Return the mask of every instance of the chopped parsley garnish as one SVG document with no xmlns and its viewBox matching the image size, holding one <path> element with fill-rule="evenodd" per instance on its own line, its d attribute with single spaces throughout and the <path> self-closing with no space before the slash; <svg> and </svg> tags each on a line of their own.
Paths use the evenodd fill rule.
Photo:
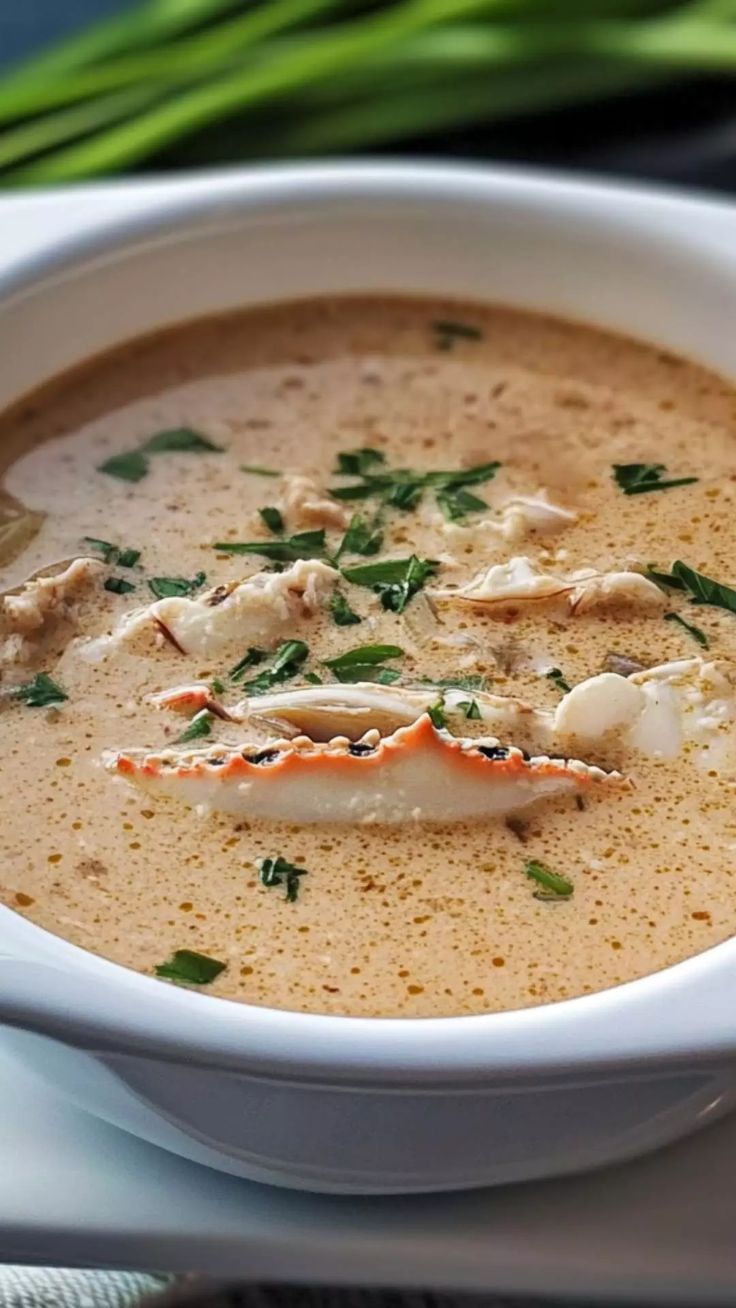
<svg viewBox="0 0 736 1308">
<path fill-rule="evenodd" d="M 178 738 L 177 743 L 184 743 L 211 735 L 212 729 L 212 714 L 206 709 L 202 709 L 193 717 L 183 732 Z"/>
<path fill-rule="evenodd" d="M 155 966 L 155 975 L 184 984 L 201 985 L 210 984 L 228 965 L 221 961 L 188 949 L 175 950 L 170 960 Z"/>
<path fill-rule="evenodd" d="M 296 639 L 283 643 L 275 653 L 270 667 L 264 670 L 253 679 L 242 683 L 242 688 L 250 695 L 266 694 L 273 686 L 295 676 L 309 655 L 308 645 Z M 231 671 L 231 678 L 235 679 Z"/>
<path fill-rule="evenodd" d="M 698 627 L 689 623 L 678 614 L 674 612 L 669 612 L 664 615 L 664 620 L 678 624 L 703 648 L 709 648 L 709 640 L 707 635 Z"/>
<path fill-rule="evenodd" d="M 476 341 L 483 338 L 483 331 L 475 325 L 459 321 L 447 319 L 435 320 L 431 325 L 436 341 L 437 347 L 443 350 L 450 350 L 457 340 L 469 340 Z"/>
<path fill-rule="evenodd" d="M 455 521 L 465 516 L 469 513 L 482 510 L 488 507 L 486 502 L 463 488 L 463 487 L 437 491 L 437 502 L 445 517 L 449 521 Z"/>
<path fill-rule="evenodd" d="M 616 483 L 625 494 L 630 496 L 692 484 L 698 481 L 698 477 L 688 477 L 673 479 L 664 479 L 662 475 L 667 472 L 666 465 L 662 464 L 617 464 L 613 465 L 613 473 Z"/>
<path fill-rule="evenodd" d="M 138 449 L 115 455 L 98 466 L 97 470 L 113 477 L 131 482 L 137 482 L 147 475 L 149 468 L 148 456 L 171 452 L 221 452 L 221 447 L 216 445 L 200 433 L 190 428 L 183 427 L 156 433 L 143 443 Z"/>
<path fill-rule="evenodd" d="M 212 679 L 211 687 L 214 694 L 224 694 L 226 688 L 221 679 L 216 677 Z"/>
<path fill-rule="evenodd" d="M 285 886 L 285 901 L 292 903 L 297 901 L 300 885 L 300 878 L 308 874 L 308 870 L 296 866 L 281 856 L 260 859 L 257 863 L 261 883 L 267 887 L 274 887 Z"/>
<path fill-rule="evenodd" d="M 337 550 L 335 557 L 336 562 L 345 553 L 350 553 L 369 556 L 379 553 L 383 543 L 383 533 L 378 524 L 377 518 L 371 524 L 359 515 L 354 515 Z"/>
<path fill-rule="evenodd" d="M 679 560 L 673 563 L 670 574 L 658 572 L 650 568 L 645 575 L 662 587 L 682 591 L 689 594 L 691 601 L 695 604 L 722 608 L 732 613 L 736 613 L 736 589 L 723 583 L 718 582 L 703 575 Z"/>
<path fill-rule="evenodd" d="M 339 500 L 348 501 L 378 496 L 385 505 L 405 511 L 414 509 L 420 501 L 425 489 L 434 489 L 438 503 L 446 517 L 454 521 L 470 512 L 486 508 L 485 502 L 462 489 L 467 486 L 491 480 L 500 466 L 496 460 L 453 471 L 439 470 L 421 473 L 410 469 L 393 469 L 385 467 L 382 455 L 378 466 L 367 466 L 358 456 L 365 455 L 366 451 L 353 451 L 339 456 L 338 471 L 346 475 L 360 476 L 361 480 L 352 486 L 330 488 L 330 494 Z"/>
<path fill-rule="evenodd" d="M 344 475 L 365 476 L 370 473 L 371 469 L 380 464 L 385 464 L 385 455 L 377 449 L 368 447 L 362 447 L 351 451 L 340 452 L 337 456 L 337 466 L 334 470 L 336 474 Z"/>
<path fill-rule="evenodd" d="M 531 860 L 526 863 L 525 868 L 526 875 L 538 883 L 541 889 L 534 892 L 534 898 L 545 900 L 554 900 L 572 897 L 574 890 L 574 886 L 568 879 L 552 871 L 539 861 Z"/>
<path fill-rule="evenodd" d="M 330 610 L 335 624 L 339 626 L 346 626 L 358 624 L 362 622 L 362 618 L 351 608 L 346 598 L 337 588 L 334 592 L 330 601 Z"/>
<path fill-rule="evenodd" d="M 325 533 L 323 529 L 302 532 L 281 540 L 241 542 L 219 542 L 212 546 L 215 550 L 233 554 L 256 554 L 277 562 L 293 562 L 298 560 L 324 557 L 325 550 Z"/>
<path fill-rule="evenodd" d="M 271 478 L 276 478 L 281 475 L 279 471 L 256 465 L 240 465 L 240 470 L 248 474 Z"/>
<path fill-rule="evenodd" d="M 331 670 L 338 681 L 343 683 L 370 682 L 381 684 L 391 684 L 400 678 L 399 670 L 385 666 L 385 660 L 404 657 L 404 652 L 399 646 L 375 644 L 358 647 L 332 659 L 323 661 L 323 665 Z"/>
<path fill-rule="evenodd" d="M 148 474 L 148 460 L 140 451 L 129 451 L 113 456 L 98 466 L 97 470 L 115 478 L 133 483 L 140 481 Z"/>
<path fill-rule="evenodd" d="M 464 677 L 452 678 L 422 678 L 422 684 L 430 684 L 441 688 L 454 689 L 458 689 L 470 691 L 476 690 L 483 691 L 487 689 L 487 679 L 482 675 L 469 675 Z"/>
<path fill-rule="evenodd" d="M 570 692 L 571 687 L 565 679 L 561 670 L 557 667 L 553 667 L 544 674 L 547 679 L 551 681 L 560 692 L 564 694 Z"/>
<path fill-rule="evenodd" d="M 127 568 L 133 567 L 138 561 L 142 551 L 129 548 L 124 548 L 100 539 L 84 536 L 83 541 L 101 554 L 104 562 L 118 565 Z"/>
<path fill-rule="evenodd" d="M 135 588 L 134 584 L 123 578 L 115 576 L 110 576 L 103 582 L 103 588 L 108 591 L 120 595 L 132 592 Z"/>
<path fill-rule="evenodd" d="M 236 681 L 240 680 L 246 670 L 261 663 L 268 657 L 267 652 L 256 647 L 249 647 L 245 655 L 230 670 L 228 675 L 232 681 Z"/>
<path fill-rule="evenodd" d="M 458 702 L 458 708 L 463 709 L 466 720 L 481 720 L 482 716 L 477 701 L 472 700 Z"/>
<path fill-rule="evenodd" d="M 143 453 L 154 454 L 170 452 L 222 452 L 222 447 L 217 445 L 199 432 L 191 428 L 183 427 L 172 429 L 168 429 L 154 434 L 141 447 Z"/>
<path fill-rule="evenodd" d="M 447 725 L 443 702 L 439 699 L 436 703 L 428 707 L 427 713 L 435 729 L 439 730 L 446 729 Z"/>
<path fill-rule="evenodd" d="M 206 579 L 206 573 L 199 571 L 191 580 L 180 577 L 155 577 L 148 580 L 148 586 L 156 598 L 162 598 L 188 596 L 203 585 Z"/>
<path fill-rule="evenodd" d="M 22 701 L 29 707 L 45 707 L 66 701 L 68 697 L 67 693 L 46 673 L 42 672 L 36 674 L 31 681 L 16 687 L 12 692 L 14 697 Z"/>
<path fill-rule="evenodd" d="M 438 565 L 436 561 L 421 559 L 413 555 L 408 558 L 390 560 L 343 569 L 343 576 L 354 584 L 371 588 L 380 597 L 383 608 L 396 613 L 402 613 L 411 599 L 423 586 L 428 578 L 436 572 Z"/>
<path fill-rule="evenodd" d="M 282 534 L 285 528 L 284 520 L 281 513 L 278 508 L 271 506 L 259 508 L 258 513 L 267 528 L 276 535 Z"/>
</svg>

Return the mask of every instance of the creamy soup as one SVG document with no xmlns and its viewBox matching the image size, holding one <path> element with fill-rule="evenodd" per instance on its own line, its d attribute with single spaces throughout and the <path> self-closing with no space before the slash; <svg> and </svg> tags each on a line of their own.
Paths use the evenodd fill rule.
<svg viewBox="0 0 736 1308">
<path fill-rule="evenodd" d="M 734 778 L 736 774 L 736 591 L 729 589 L 736 549 L 736 393 L 723 381 L 677 358 L 612 335 L 502 308 L 364 297 L 291 304 L 193 323 L 101 357 L 26 400 L 0 421 L 4 471 L 0 526 L 3 749 L 0 758 L 0 896 L 12 909 L 80 946 L 148 974 L 254 1004 L 334 1014 L 420 1016 L 483 1013 L 575 997 L 653 972 L 726 939 L 736 927 Z"/>
</svg>

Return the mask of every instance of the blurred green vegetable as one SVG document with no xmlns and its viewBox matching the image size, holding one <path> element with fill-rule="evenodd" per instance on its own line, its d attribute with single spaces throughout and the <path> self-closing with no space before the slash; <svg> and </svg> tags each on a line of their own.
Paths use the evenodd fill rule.
<svg viewBox="0 0 736 1308">
<path fill-rule="evenodd" d="M 218 143 L 217 156 L 251 159 L 344 151 L 386 143 L 476 121 L 491 123 L 508 116 L 569 105 L 702 72 L 736 73 L 736 0 L 392 0 L 256 0 L 141 0 L 137 5 L 9 71 L 0 84 L 0 179 L 5 185 L 46 183 L 114 173 L 139 165 L 207 129 L 228 124 Z"/>
</svg>

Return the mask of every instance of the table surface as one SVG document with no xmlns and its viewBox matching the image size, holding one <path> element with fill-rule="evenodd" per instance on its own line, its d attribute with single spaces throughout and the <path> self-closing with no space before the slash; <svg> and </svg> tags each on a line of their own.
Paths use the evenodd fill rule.
<svg viewBox="0 0 736 1308">
<path fill-rule="evenodd" d="M 736 1280 L 736 1116 L 646 1159 L 584 1177 L 459 1195 L 380 1199 L 331 1198 L 288 1193 L 219 1174 L 149 1146 L 61 1101 L 4 1049 L 0 1037 L 0 1260 L 198 1271 L 251 1279 L 359 1285 L 406 1285 L 567 1296 L 608 1296 L 640 1302 L 733 1303 Z M 178 187 L 226 195 L 239 182 L 233 173 L 203 177 L 87 188 L 83 193 L 8 197 L 0 201 L 0 264 L 41 247 L 51 234 L 79 232 L 85 225 L 139 210 Z M 665 227 L 697 224 L 704 242 L 733 243 L 736 213 L 726 204 L 619 188 L 609 194 L 611 207 L 649 209 Z M 567 185 L 588 190 L 592 184 L 570 181 Z"/>
</svg>

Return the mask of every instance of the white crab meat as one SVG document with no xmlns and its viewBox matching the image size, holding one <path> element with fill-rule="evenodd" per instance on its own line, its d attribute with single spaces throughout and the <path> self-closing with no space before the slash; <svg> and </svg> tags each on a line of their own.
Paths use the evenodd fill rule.
<svg viewBox="0 0 736 1308">
<path fill-rule="evenodd" d="M 300 529 L 312 527 L 322 527 L 345 528 L 349 522 L 351 515 L 350 510 L 333 498 L 310 476 L 296 473 L 285 475 L 279 506 L 286 517 L 290 527 Z"/>
<path fill-rule="evenodd" d="M 325 742 L 342 735 L 354 743 L 370 730 L 377 730 L 381 736 L 390 734 L 400 727 L 410 725 L 440 699 L 439 691 L 430 689 L 424 690 L 395 689 L 370 683 L 312 686 L 252 698 L 249 702 L 250 715 L 280 727 L 293 727 L 315 742 Z"/>
<path fill-rule="evenodd" d="M 626 748 L 652 758 L 673 758 L 688 748 L 702 767 L 731 768 L 736 764 L 736 667 L 726 662 L 693 658 L 660 665 L 625 678 L 613 673 L 605 673 L 582 682 L 565 695 L 555 711 L 551 739 L 558 745 L 568 746 L 571 742 L 588 747 L 612 739 Z"/>
<path fill-rule="evenodd" d="M 318 560 L 298 560 L 281 573 L 262 571 L 244 580 L 215 587 L 195 597 L 165 597 L 148 606 L 126 615 L 112 635 L 90 642 L 83 652 L 90 661 L 104 657 L 122 643 L 126 643 L 142 633 L 158 634 L 185 654 L 206 657 L 217 655 L 236 645 L 270 645 L 291 632 L 296 621 L 318 611 L 340 577 L 337 570 Z"/>
<path fill-rule="evenodd" d="M 49 576 L 40 576 L 27 581 L 18 592 L 4 595 L 1 602 L 3 625 L 11 632 L 24 636 L 38 632 L 50 621 L 60 617 L 67 620 L 74 618 L 74 602 L 91 581 L 104 570 L 103 563 L 90 558 L 79 558 L 74 560 L 60 573 Z"/>
<path fill-rule="evenodd" d="M 578 515 L 574 512 L 550 501 L 546 491 L 542 490 L 533 496 L 514 496 L 500 506 L 497 517 L 485 517 L 469 523 L 443 522 L 442 531 L 449 540 L 467 544 L 474 539 L 495 538 L 501 541 L 517 544 L 526 539 L 532 532 L 544 537 L 558 534 L 576 522 Z"/>
<path fill-rule="evenodd" d="M 257 818 L 303 823 L 327 822 L 395 824 L 412 820 L 439 823 L 503 817 L 542 800 L 570 794 L 602 784 L 625 785 L 621 774 L 604 772 L 581 761 L 526 757 L 517 747 L 502 745 L 492 737 L 479 740 L 457 739 L 435 729 L 426 714 L 385 738 L 371 731 L 356 744 L 341 736 L 321 745 L 303 736 L 290 741 L 278 740 L 264 747 L 248 744 L 236 747 L 215 746 L 205 750 L 169 750 L 156 754 L 134 751 L 113 754 L 104 759 L 109 770 L 155 795 L 171 797 L 203 811 L 215 810 L 240 818 Z"/>
<path fill-rule="evenodd" d="M 660 588 L 639 573 L 628 571 L 598 573 L 588 570 L 566 577 L 561 577 L 539 571 L 527 556 L 516 556 L 507 562 L 490 566 L 464 586 L 431 592 L 438 598 L 482 605 L 490 612 L 508 613 L 533 605 L 541 605 L 555 609 L 562 616 L 577 616 L 596 610 L 633 610 L 644 613 L 661 613 L 668 601 Z"/>
</svg>

